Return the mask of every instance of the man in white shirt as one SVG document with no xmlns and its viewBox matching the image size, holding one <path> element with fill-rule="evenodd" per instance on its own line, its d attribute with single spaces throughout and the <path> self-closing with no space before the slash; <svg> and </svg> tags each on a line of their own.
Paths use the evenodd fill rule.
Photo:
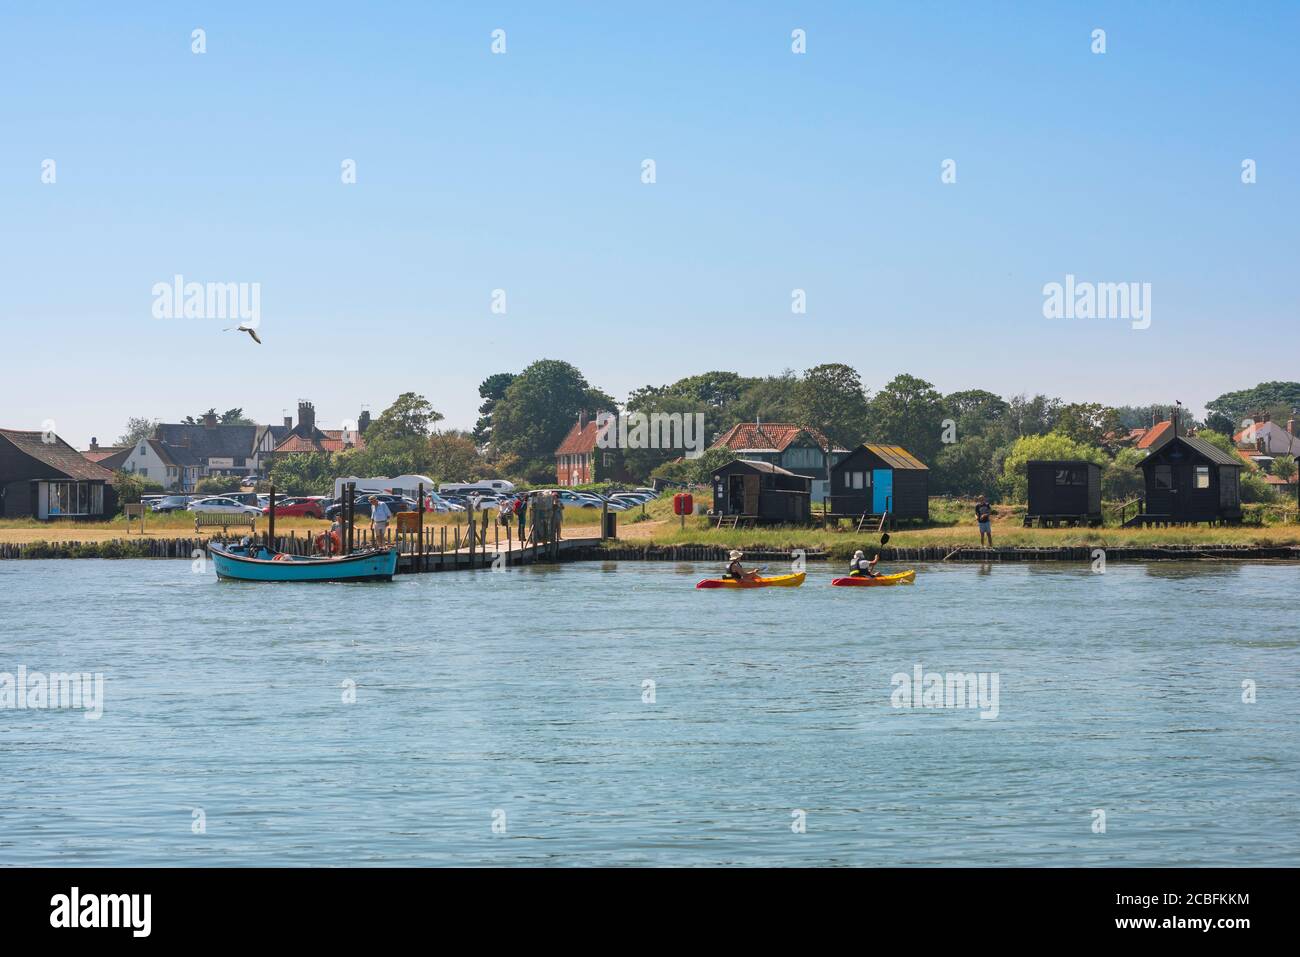
<svg viewBox="0 0 1300 957">
<path fill-rule="evenodd" d="M 368 499 L 371 506 L 371 526 L 373 531 L 375 545 L 382 546 L 387 545 L 387 529 L 389 520 L 391 516 L 391 511 L 386 502 L 380 501 L 376 496 L 372 496 Z"/>
</svg>

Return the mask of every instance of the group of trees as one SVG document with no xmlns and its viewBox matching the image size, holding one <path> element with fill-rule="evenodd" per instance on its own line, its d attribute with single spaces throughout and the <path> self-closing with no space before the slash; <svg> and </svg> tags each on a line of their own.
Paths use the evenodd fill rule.
<svg viewBox="0 0 1300 957">
<path fill-rule="evenodd" d="M 1130 429 L 1151 426 L 1174 411 L 1166 406 L 1108 406 L 1096 402 L 1070 403 L 1044 395 L 1003 397 L 980 388 L 941 394 L 929 381 L 901 373 L 871 393 L 854 368 L 838 362 L 757 378 L 719 369 L 632 391 L 624 409 L 568 362 L 543 358 L 517 373 L 501 372 L 487 377 L 479 386 L 479 417 L 472 432 L 436 429 L 443 417 L 422 394 L 404 392 L 368 426 L 363 449 L 289 456 L 276 462 L 269 477 L 288 494 L 328 494 L 337 475 L 427 474 L 437 482 L 505 476 L 535 484 L 555 481 L 555 451 L 580 413 L 619 412 L 703 414 L 705 447 L 738 421 L 791 422 L 817 429 L 838 447 L 851 448 L 864 441 L 902 445 L 930 466 L 932 493 L 1024 500 L 1024 462 L 1032 458 L 1082 458 L 1103 466 L 1103 496 L 1124 499 L 1141 492 L 1140 451 L 1123 443 Z M 1185 409 L 1178 409 L 1180 430 L 1199 427 L 1201 436 L 1232 452 L 1231 435 L 1244 419 L 1266 412 L 1283 421 L 1300 402 L 1300 382 L 1270 382 L 1212 399 L 1206 423 L 1197 424 Z M 732 455 L 723 449 L 688 460 L 681 449 L 622 449 L 623 465 L 638 480 L 656 476 L 697 482 Z M 1262 477 L 1249 468 L 1242 478 L 1245 500 L 1264 500 L 1272 495 Z M 152 433 L 155 421 L 131 418 L 120 445 Z M 1295 461 L 1283 456 L 1273 466 L 1278 475 L 1294 475 Z M 238 407 L 218 416 L 223 423 L 247 421 Z"/>
</svg>

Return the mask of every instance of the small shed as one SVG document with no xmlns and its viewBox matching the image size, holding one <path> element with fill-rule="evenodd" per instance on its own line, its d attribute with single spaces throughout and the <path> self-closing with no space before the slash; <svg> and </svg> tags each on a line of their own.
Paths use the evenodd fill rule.
<svg viewBox="0 0 1300 957">
<path fill-rule="evenodd" d="M 830 515 L 843 517 L 888 516 L 890 520 L 913 519 L 928 520 L 928 467 L 904 448 L 896 445 L 861 444 L 831 468 Z"/>
<path fill-rule="evenodd" d="M 1024 525 L 1029 528 L 1036 520 L 1040 527 L 1087 524 L 1091 526 L 1101 526 L 1103 519 L 1101 501 L 1101 469 L 1098 464 L 1084 460 L 1031 460 L 1026 463 L 1028 494 L 1028 501 Z"/>
<path fill-rule="evenodd" d="M 740 520 L 768 523 L 790 523 L 805 524 L 811 522 L 811 479 L 767 462 L 737 459 L 712 472 L 713 512 L 721 520 L 731 517 L 733 525 Z"/>
<path fill-rule="evenodd" d="M 1195 436 L 1172 434 L 1152 448 L 1148 455 L 1138 466 L 1144 473 L 1145 491 L 1142 512 L 1126 521 L 1124 525 L 1199 523 L 1240 523 L 1243 515 L 1240 494 L 1240 474 L 1244 464 L 1240 459 Z"/>
</svg>

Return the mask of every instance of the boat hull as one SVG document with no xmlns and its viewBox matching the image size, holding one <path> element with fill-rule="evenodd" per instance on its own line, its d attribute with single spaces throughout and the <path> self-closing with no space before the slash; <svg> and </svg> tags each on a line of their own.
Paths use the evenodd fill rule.
<svg viewBox="0 0 1300 957">
<path fill-rule="evenodd" d="M 739 581 L 732 579 L 707 579 L 697 583 L 697 589 L 784 587 L 799 587 L 805 581 L 806 573 L 790 574 L 768 578 L 761 578 L 756 581 Z"/>
<path fill-rule="evenodd" d="M 901 584 L 912 584 L 915 577 L 915 570 L 908 570 L 903 572 L 887 575 L 882 575 L 875 577 L 853 576 L 832 579 L 831 585 L 838 586 L 877 587 Z"/>
<path fill-rule="evenodd" d="M 291 556 L 283 560 L 255 557 L 238 550 L 210 544 L 208 550 L 219 579 L 264 582 L 330 582 L 391 581 L 397 569 L 398 553 L 396 548 L 363 552 L 347 556 L 326 558 Z M 253 554 L 269 555 L 264 549 Z"/>
</svg>

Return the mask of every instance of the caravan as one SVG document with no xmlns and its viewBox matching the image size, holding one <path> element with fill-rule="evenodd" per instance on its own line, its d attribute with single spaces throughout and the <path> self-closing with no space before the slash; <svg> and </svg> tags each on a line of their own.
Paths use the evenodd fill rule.
<svg viewBox="0 0 1300 957">
<path fill-rule="evenodd" d="M 434 481 L 428 477 L 421 475 L 401 475 L 391 478 L 384 477 L 364 478 L 353 476 L 336 479 L 334 485 L 334 497 L 336 501 L 342 497 L 344 483 L 355 482 L 358 493 L 375 493 L 390 494 L 415 500 L 418 493 L 419 486 L 423 484 L 426 492 L 434 490 Z"/>
</svg>

